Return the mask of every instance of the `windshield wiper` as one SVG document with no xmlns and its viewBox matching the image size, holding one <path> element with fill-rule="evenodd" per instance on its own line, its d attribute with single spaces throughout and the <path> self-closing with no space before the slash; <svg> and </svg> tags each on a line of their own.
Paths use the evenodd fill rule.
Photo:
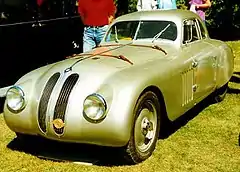
<svg viewBox="0 0 240 172">
<path fill-rule="evenodd" d="M 103 56 L 109 56 L 124 60 L 125 61 L 130 62 L 128 63 L 133 64 L 132 62 L 122 55 L 117 56 L 104 54 L 105 53 L 106 53 L 113 50 L 129 45 L 133 43 L 134 42 L 131 42 L 127 44 L 118 44 L 118 47 L 112 48 L 113 49 L 108 49 L 108 50 L 97 53 L 84 53 L 75 55 L 75 59 L 79 59 L 75 62 L 69 67 L 65 69 L 65 72 L 68 72 L 72 70 L 73 66 L 74 66 L 81 61 L 87 59 L 94 57 L 98 55 Z M 83 56 L 88 56 L 86 57 L 81 57 Z M 101 45 L 100 47 L 102 47 Z"/>
<path fill-rule="evenodd" d="M 115 33 L 115 42 L 118 43 L 119 43 L 118 36 L 118 34 L 116 26 L 114 27 Z"/>
<path fill-rule="evenodd" d="M 152 43 L 162 35 L 170 26 L 170 24 L 167 25 L 167 26 L 154 36 L 152 40 Z"/>
<path fill-rule="evenodd" d="M 98 54 L 98 56 L 112 57 L 123 60 L 131 64 L 132 65 L 133 65 L 133 61 L 132 63 L 129 59 L 122 55 L 117 55 L 103 54 Z M 94 55 L 92 54 L 83 54 L 86 55 Z"/>
</svg>

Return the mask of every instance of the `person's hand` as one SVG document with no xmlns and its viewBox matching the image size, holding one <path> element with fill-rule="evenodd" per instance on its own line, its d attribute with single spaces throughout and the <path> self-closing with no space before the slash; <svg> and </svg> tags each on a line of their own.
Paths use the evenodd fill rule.
<svg viewBox="0 0 240 172">
<path fill-rule="evenodd" d="M 196 5 L 193 5 L 193 3 L 190 7 L 190 11 L 194 12 L 195 14 L 196 12 Z"/>
<path fill-rule="evenodd" d="M 108 23 L 111 24 L 113 22 L 114 18 L 113 16 L 109 16 L 108 19 Z"/>
</svg>

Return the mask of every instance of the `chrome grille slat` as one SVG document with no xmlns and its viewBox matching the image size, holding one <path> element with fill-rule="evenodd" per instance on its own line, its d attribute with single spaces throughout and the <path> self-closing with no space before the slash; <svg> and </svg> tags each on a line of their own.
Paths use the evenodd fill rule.
<svg viewBox="0 0 240 172">
<path fill-rule="evenodd" d="M 65 121 L 65 114 L 68 102 L 69 97 L 71 92 L 77 81 L 79 77 L 79 75 L 77 74 L 71 74 L 66 80 L 64 83 L 59 95 L 58 99 L 55 106 L 53 120 L 57 119 L 61 119 L 64 123 Z M 54 129 L 57 134 L 63 134 L 64 127 L 59 129 L 54 126 L 53 127 Z"/>
<path fill-rule="evenodd" d="M 40 127 L 43 132 L 46 132 L 46 114 L 49 101 L 50 97 L 54 87 L 56 84 L 60 76 L 60 73 L 55 73 L 55 74 L 51 76 L 51 77 L 48 81 L 43 91 L 40 101 L 38 109 L 38 122 Z"/>
</svg>

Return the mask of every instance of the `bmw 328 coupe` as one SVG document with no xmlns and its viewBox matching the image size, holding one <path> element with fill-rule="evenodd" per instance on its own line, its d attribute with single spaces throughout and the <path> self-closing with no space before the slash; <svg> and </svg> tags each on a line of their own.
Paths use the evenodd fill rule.
<svg viewBox="0 0 240 172">
<path fill-rule="evenodd" d="M 224 97 L 228 87 L 228 83 L 233 73 L 233 54 L 231 48 L 224 42 L 210 38 L 206 27 L 197 15 L 187 10 L 157 10 L 136 12 L 119 17 L 112 23 L 100 45 L 91 51 L 79 54 L 73 57 L 36 69 L 20 78 L 6 93 L 6 100 L 4 108 L 4 119 L 9 128 L 16 133 L 18 137 L 34 135 L 57 141 L 82 143 L 114 147 L 119 147 L 125 152 L 124 157 L 132 163 L 138 163 L 147 159 L 153 153 L 164 120 L 173 121 L 192 108 L 198 103 L 210 95 L 217 101 L 221 101 Z"/>
</svg>

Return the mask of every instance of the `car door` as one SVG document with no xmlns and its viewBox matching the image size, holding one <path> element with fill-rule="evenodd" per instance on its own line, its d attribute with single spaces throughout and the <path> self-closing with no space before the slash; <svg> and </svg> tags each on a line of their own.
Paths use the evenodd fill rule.
<svg viewBox="0 0 240 172">
<path fill-rule="evenodd" d="M 65 57 L 77 52 L 79 52 L 79 45 L 75 42 L 81 42 L 77 40 L 82 39 L 81 32 L 81 26 L 82 28 L 80 17 L 77 13 L 76 8 L 76 0 L 44 0 L 43 3 L 38 6 L 38 13 L 39 11 L 38 19 L 38 23 L 36 27 L 39 31 L 38 40 L 39 52 L 38 56 L 42 56 L 41 57 L 45 64 L 51 63 L 65 59 Z"/>
<path fill-rule="evenodd" d="M 216 82 L 216 70 L 214 66 L 215 66 L 216 62 L 216 57 L 213 55 L 212 46 L 208 45 L 204 40 L 204 39 L 208 39 L 202 35 L 197 19 L 190 19 L 192 20 L 188 20 L 184 21 L 184 43 L 183 41 L 184 47 L 184 54 L 186 54 L 186 56 L 189 56 L 192 62 L 193 78 L 192 88 L 194 99 L 197 99 L 203 97 L 201 96 L 205 96 L 214 89 Z"/>
<path fill-rule="evenodd" d="M 0 87 L 8 86 L 14 84 L 21 76 L 30 71 L 31 61 L 29 61 L 28 55 L 33 48 L 35 44 L 35 39 L 34 35 L 36 35 L 35 30 L 33 26 L 36 24 L 36 20 L 35 15 L 36 15 L 35 6 L 31 2 L 31 0 L 2 0 L 0 3 L 0 54 L 1 58 L 0 77 Z"/>
</svg>

